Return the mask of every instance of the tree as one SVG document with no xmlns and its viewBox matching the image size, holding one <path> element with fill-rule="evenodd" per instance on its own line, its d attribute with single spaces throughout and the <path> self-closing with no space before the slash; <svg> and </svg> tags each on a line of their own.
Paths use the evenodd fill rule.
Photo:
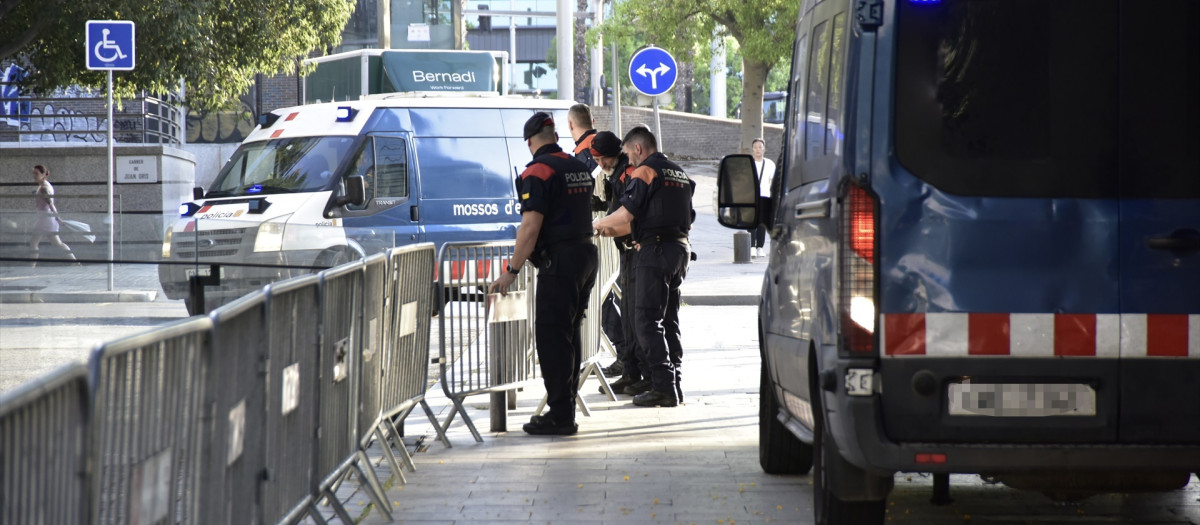
<svg viewBox="0 0 1200 525">
<path fill-rule="evenodd" d="M 106 73 L 84 69 L 85 24 L 87 20 L 127 20 L 135 22 L 137 46 L 136 69 L 114 74 L 114 89 L 119 97 L 131 97 L 138 91 L 165 93 L 176 91 L 180 78 L 186 82 L 188 105 L 198 109 L 215 109 L 227 106 L 252 85 L 256 74 L 295 73 L 302 59 L 336 45 L 355 5 L 354 0 L 291 0 L 284 2 L 268 0 L 186 0 L 0 0 L 0 61 L 15 60 L 31 71 L 25 88 L 44 93 L 66 86 L 102 87 Z"/>
<path fill-rule="evenodd" d="M 663 48 L 682 59 L 703 54 L 701 50 L 710 43 L 717 23 L 738 42 L 743 59 L 742 108 L 761 108 L 765 82 L 771 67 L 791 54 L 799 3 L 791 0 L 626 0 L 617 4 L 615 16 L 604 24 L 602 30 L 606 39 L 633 35 L 637 33 L 646 34 L 650 43 Z M 762 133 L 762 111 L 743 111 L 740 144 L 742 151 L 749 152 L 753 139 Z"/>
</svg>

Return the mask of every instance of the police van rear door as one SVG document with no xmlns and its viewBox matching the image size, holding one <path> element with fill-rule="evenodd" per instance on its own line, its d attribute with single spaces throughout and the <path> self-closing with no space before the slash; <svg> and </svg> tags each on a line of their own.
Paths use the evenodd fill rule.
<svg viewBox="0 0 1200 525">
<path fill-rule="evenodd" d="M 1180 0 L 957 1 L 921 2 L 897 2 L 892 134 L 893 163 L 874 174 L 872 188 L 879 195 L 879 303 L 883 382 L 892 386 L 883 394 L 885 432 L 897 441 L 1040 442 L 1195 441 L 1200 434 L 1200 390 L 1184 378 L 1198 376 L 1196 313 L 1200 313 L 1200 252 L 1179 248 L 1193 241 L 1150 239 L 1191 237 L 1200 224 L 1196 151 L 1196 72 L 1197 37 L 1186 16 L 1138 42 L 1167 12 L 1195 12 L 1195 4 Z M 1149 357 L 1168 339 L 1175 355 Z M 1178 75 L 1162 74 L 1174 62 Z M 1189 350 L 1179 356 L 1181 337 Z M 1144 63 L 1146 53 L 1162 55 Z"/>
<path fill-rule="evenodd" d="M 1200 319 L 1200 126 L 1200 31 L 1196 25 L 1200 4 L 1183 0 L 1125 4 L 1120 17 L 1119 132 L 1120 218 L 1119 254 L 1122 340 L 1121 406 L 1120 441 L 1135 443 L 1200 443 Z"/>
</svg>

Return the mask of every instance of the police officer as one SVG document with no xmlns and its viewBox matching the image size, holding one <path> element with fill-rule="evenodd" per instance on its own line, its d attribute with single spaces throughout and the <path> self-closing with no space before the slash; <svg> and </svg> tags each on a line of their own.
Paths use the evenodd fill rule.
<svg viewBox="0 0 1200 525">
<path fill-rule="evenodd" d="M 649 389 L 649 369 L 642 351 L 637 342 L 633 319 L 636 292 L 633 273 L 633 245 L 631 235 L 613 238 L 621 258 L 617 283 L 621 293 L 618 318 L 622 335 L 619 342 L 611 337 L 618 354 L 618 361 L 604 371 L 606 375 L 622 374 L 621 378 L 610 385 L 614 392 L 634 395 Z M 621 141 L 613 132 L 603 131 L 595 135 L 590 150 L 605 178 L 596 185 L 608 187 L 605 192 L 609 197 L 607 210 L 610 215 L 621 207 L 619 198 L 623 193 L 633 169 L 627 157 L 621 150 Z M 604 388 L 600 386 L 600 392 L 604 394 Z M 609 332 L 607 325 L 604 329 Z"/>
<path fill-rule="evenodd" d="M 633 403 L 640 406 L 676 406 L 683 397 L 680 386 L 682 347 L 679 337 L 679 287 L 685 275 L 690 254 L 688 235 L 694 216 L 692 201 L 695 185 L 682 169 L 659 152 L 654 135 L 645 127 L 635 127 L 624 137 L 623 148 L 635 170 L 620 201 L 622 207 L 612 214 L 598 220 L 592 225 L 600 235 L 617 236 L 631 233 L 636 242 L 634 269 L 636 293 L 634 320 L 638 342 L 644 350 L 649 364 L 652 384 L 650 390 L 634 396 Z"/>
<path fill-rule="evenodd" d="M 574 104 L 568 111 L 568 127 L 575 144 L 574 154 L 576 158 L 583 162 L 590 172 L 596 168 L 597 164 L 590 151 L 591 146 L 597 132 L 594 128 L 594 122 L 588 104 Z"/>
<path fill-rule="evenodd" d="M 582 352 L 581 324 L 598 268 L 598 253 L 591 241 L 590 206 L 594 181 L 586 167 L 559 147 L 553 119 L 546 112 L 536 112 L 524 125 L 524 136 L 533 158 L 516 182 L 522 215 L 513 256 L 507 269 L 489 288 L 489 292 L 505 294 L 527 259 L 538 268 L 536 295 L 536 347 L 548 399 L 549 413 L 534 416 L 522 427 L 526 433 L 540 435 L 571 435 L 576 433 L 575 407 Z"/>
</svg>

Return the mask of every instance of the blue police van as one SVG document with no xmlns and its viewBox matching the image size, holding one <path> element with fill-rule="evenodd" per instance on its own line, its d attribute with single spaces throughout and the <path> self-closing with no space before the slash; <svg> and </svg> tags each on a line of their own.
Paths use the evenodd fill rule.
<svg viewBox="0 0 1200 525">
<path fill-rule="evenodd" d="M 867 0 L 804 0 L 800 9 L 790 79 L 785 143 L 769 199 L 757 197 L 757 176 L 748 155 L 723 158 L 718 183 L 718 218 L 738 230 L 766 224 L 772 238 L 759 312 L 762 365 L 759 463 L 769 473 L 813 473 L 817 524 L 881 524 L 895 472 L 933 472 L 936 492 L 944 501 L 948 473 L 976 473 L 1012 486 L 1067 498 L 1095 493 L 1179 489 L 1200 469 L 1200 125 L 1200 3 L 1183 0 Z"/>
<path fill-rule="evenodd" d="M 265 116 L 231 157 L 209 187 L 195 191 L 195 200 L 181 205 L 181 218 L 166 232 L 159 269 L 160 284 L 169 299 L 188 298 L 190 277 L 209 273 L 213 264 L 219 265 L 218 284 L 205 288 L 205 298 L 216 305 L 276 281 L 311 271 L 301 267 L 330 267 L 396 246 L 428 242 L 513 240 L 521 218 L 514 180 L 532 158 L 521 133 L 524 122 L 536 111 L 548 111 L 564 126 L 571 101 L 508 97 L 489 92 L 411 92 L 368 96 L 358 100 L 320 103 L 276 110 Z M 573 147 L 569 134 L 561 133 L 563 149 Z"/>
</svg>

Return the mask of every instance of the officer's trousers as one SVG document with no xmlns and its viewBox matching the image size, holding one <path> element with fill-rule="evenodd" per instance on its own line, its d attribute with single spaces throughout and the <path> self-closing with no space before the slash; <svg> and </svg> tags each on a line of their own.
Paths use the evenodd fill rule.
<svg viewBox="0 0 1200 525">
<path fill-rule="evenodd" d="M 536 318 L 535 334 L 540 368 L 546 390 L 550 417 L 559 423 L 569 423 L 574 421 L 577 386 L 582 356 L 582 340 L 581 327 L 591 290 L 595 284 L 598 268 L 598 252 L 593 244 L 584 242 L 559 245 L 548 250 L 539 262 L 535 300 Z"/>
<path fill-rule="evenodd" d="M 623 376 L 636 380 L 650 379 L 650 370 L 644 351 L 638 342 L 635 318 L 637 290 L 636 279 L 634 268 L 635 250 L 630 249 L 620 252 L 620 266 L 618 279 L 622 292 L 621 301 L 622 319 L 622 327 L 624 331 L 625 349 L 618 354 L 623 364 Z"/>
<path fill-rule="evenodd" d="M 686 274 L 690 248 L 686 243 L 667 241 L 654 243 L 643 243 L 635 256 L 635 276 L 637 292 L 635 308 L 635 322 L 638 342 L 645 353 L 653 389 L 662 393 L 670 393 L 677 396 L 682 394 L 680 387 L 682 352 L 679 321 L 680 292 L 679 288 Z"/>
</svg>

